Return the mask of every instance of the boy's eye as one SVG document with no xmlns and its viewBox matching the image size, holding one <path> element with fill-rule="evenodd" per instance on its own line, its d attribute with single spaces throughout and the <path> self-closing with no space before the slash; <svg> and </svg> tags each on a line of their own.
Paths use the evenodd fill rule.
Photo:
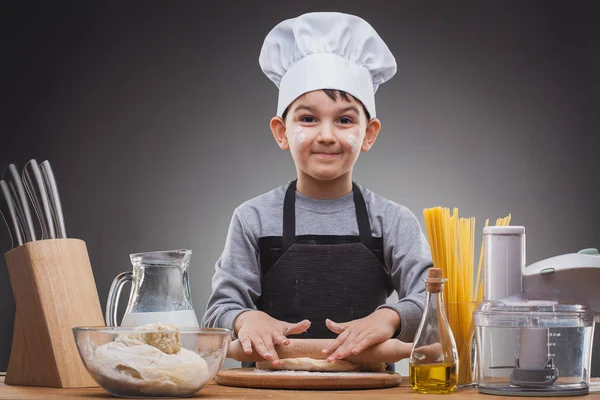
<svg viewBox="0 0 600 400">
<path fill-rule="evenodd" d="M 310 116 L 303 116 L 298 119 L 302 122 L 311 123 L 316 121 L 316 119 L 314 117 Z"/>
<path fill-rule="evenodd" d="M 343 117 L 338 120 L 338 121 L 343 124 L 351 124 L 353 122 L 351 118 L 347 117 Z"/>
</svg>

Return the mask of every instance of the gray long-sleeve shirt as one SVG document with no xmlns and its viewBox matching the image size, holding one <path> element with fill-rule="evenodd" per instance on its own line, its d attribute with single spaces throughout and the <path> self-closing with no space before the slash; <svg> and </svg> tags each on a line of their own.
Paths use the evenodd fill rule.
<svg viewBox="0 0 600 400">
<path fill-rule="evenodd" d="M 212 293 L 201 325 L 208 327 L 219 327 L 232 329 L 237 316 L 244 311 L 254 310 L 261 293 L 261 276 L 258 241 L 263 236 L 282 236 L 283 200 L 289 183 L 243 203 L 234 211 L 223 252 L 217 262 L 212 282 Z M 394 288 L 398 294 L 399 302 L 383 305 L 397 311 L 400 316 L 401 326 L 398 339 L 412 342 L 422 316 L 425 298 L 424 278 L 428 267 L 432 265 L 430 248 L 417 219 L 409 209 L 359 186 L 365 199 L 373 237 L 383 237 L 385 267 Z M 359 235 L 352 192 L 338 199 L 325 200 L 313 199 L 296 192 L 296 235 Z"/>
</svg>

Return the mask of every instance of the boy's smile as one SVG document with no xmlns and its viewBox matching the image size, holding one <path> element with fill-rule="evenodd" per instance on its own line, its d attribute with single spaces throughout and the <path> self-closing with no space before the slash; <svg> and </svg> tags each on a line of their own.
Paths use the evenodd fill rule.
<svg viewBox="0 0 600 400">
<path fill-rule="evenodd" d="M 298 174 L 299 188 L 311 181 L 318 183 L 323 181 L 342 180 L 348 193 L 351 189 L 351 175 L 353 167 L 361 151 L 368 151 L 374 142 L 380 127 L 379 121 L 374 118 L 368 121 L 362 104 L 349 94 L 347 101 L 340 96 L 335 100 L 330 98 L 322 89 L 306 93 L 295 100 L 288 108 L 289 112 L 284 119 L 275 116 L 271 122 L 271 128 L 276 139 L 281 148 L 290 151 L 294 160 Z"/>
<path fill-rule="evenodd" d="M 338 153 L 320 152 L 316 152 L 312 154 L 314 154 L 323 158 L 327 159 L 331 159 L 342 153 Z"/>
</svg>

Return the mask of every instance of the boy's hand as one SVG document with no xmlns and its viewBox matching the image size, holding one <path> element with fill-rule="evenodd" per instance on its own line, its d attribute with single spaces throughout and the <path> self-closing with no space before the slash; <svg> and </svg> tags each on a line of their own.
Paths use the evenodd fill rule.
<svg viewBox="0 0 600 400">
<path fill-rule="evenodd" d="M 384 342 L 386 340 L 391 338 L 400 326 L 400 317 L 397 312 L 389 308 L 382 308 L 375 311 L 366 317 L 348 322 L 344 323 L 337 323 L 327 319 L 326 322 L 327 327 L 332 331 L 339 334 L 337 338 L 321 351 L 325 354 L 330 354 L 327 360 L 333 362 L 338 359 L 343 359 L 350 355 L 357 355 L 372 345 Z"/>
<path fill-rule="evenodd" d="M 274 366 L 279 366 L 280 362 L 274 347 L 275 344 L 284 345 L 289 345 L 289 340 L 286 336 L 292 334 L 299 334 L 307 330 L 310 326 L 310 321 L 306 320 L 293 324 L 278 320 L 261 311 L 245 311 L 236 318 L 234 325 L 234 329 L 245 353 L 248 355 L 252 354 L 252 346 L 256 350 L 258 354 L 266 360 L 271 361 Z"/>
</svg>

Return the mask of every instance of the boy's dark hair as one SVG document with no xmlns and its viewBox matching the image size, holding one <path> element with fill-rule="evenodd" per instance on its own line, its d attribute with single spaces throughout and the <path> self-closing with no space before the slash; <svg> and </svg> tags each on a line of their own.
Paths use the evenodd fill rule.
<svg viewBox="0 0 600 400">
<path fill-rule="evenodd" d="M 335 101 L 337 100 L 338 96 L 344 100 L 349 102 L 351 101 L 350 97 L 352 97 L 361 104 L 367 120 L 368 122 L 371 118 L 370 115 L 366 108 L 362 102 L 343 90 L 331 89 L 321 89 L 328 97 Z M 282 119 L 285 120 L 290 107 L 288 106 L 282 115 Z"/>
</svg>

